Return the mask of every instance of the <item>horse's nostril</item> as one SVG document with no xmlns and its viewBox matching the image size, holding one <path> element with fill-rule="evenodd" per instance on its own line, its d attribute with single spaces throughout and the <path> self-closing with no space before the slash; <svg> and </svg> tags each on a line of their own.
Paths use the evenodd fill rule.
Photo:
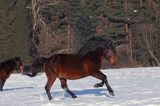
<svg viewBox="0 0 160 106">
<path fill-rule="evenodd" d="M 111 56 L 109 60 L 110 65 L 114 65 L 117 64 L 117 58 L 115 56 Z"/>
</svg>

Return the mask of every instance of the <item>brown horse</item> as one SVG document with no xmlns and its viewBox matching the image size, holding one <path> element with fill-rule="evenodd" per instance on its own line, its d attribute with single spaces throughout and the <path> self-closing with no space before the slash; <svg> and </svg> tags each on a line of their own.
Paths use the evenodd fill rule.
<svg viewBox="0 0 160 106">
<path fill-rule="evenodd" d="M 102 82 L 95 84 L 94 87 L 101 87 L 105 84 L 110 94 L 110 95 L 114 96 L 114 93 L 107 80 L 107 76 L 100 71 L 101 66 L 103 58 L 105 57 L 111 65 L 113 65 L 117 63 L 115 47 L 111 41 L 109 40 L 102 39 L 101 37 L 94 37 L 90 39 L 89 39 L 76 54 L 56 54 L 49 57 L 44 66 L 44 70 L 48 79 L 47 83 L 45 87 L 46 92 L 50 101 L 52 98 L 50 91 L 51 87 L 56 79 L 59 78 L 61 82 L 61 86 L 67 93 L 71 95 L 72 98 L 76 98 L 77 96 L 70 90 L 69 89 L 67 85 L 67 79 L 72 80 L 79 79 L 84 77 L 91 76 L 101 80 Z"/>
<path fill-rule="evenodd" d="M 16 69 L 17 70 L 22 70 L 23 65 L 22 64 L 21 59 L 19 57 L 15 57 L 4 61 L 0 63 L 0 91 L 3 91 L 3 87 L 6 81 L 9 77 L 11 73 L 12 72 L 14 72 L 12 71 Z"/>
</svg>

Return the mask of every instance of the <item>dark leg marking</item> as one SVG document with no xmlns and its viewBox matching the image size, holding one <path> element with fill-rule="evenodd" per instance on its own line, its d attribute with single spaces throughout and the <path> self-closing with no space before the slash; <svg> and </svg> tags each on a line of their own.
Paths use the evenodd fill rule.
<svg viewBox="0 0 160 106">
<path fill-rule="evenodd" d="M 77 98 L 77 96 L 70 90 L 69 89 L 67 85 L 67 80 L 65 79 L 60 79 L 61 83 L 61 85 L 62 89 L 63 89 L 70 95 L 71 95 L 72 98 Z"/>
<path fill-rule="evenodd" d="M 102 80 L 102 83 L 101 81 L 100 85 L 103 85 L 103 81 L 104 83 L 106 86 L 110 94 L 110 95 L 114 96 L 114 92 L 110 86 L 107 79 L 107 76 L 100 71 L 95 71 L 97 72 L 92 75 L 92 76 L 98 79 Z"/>
<path fill-rule="evenodd" d="M 52 78 L 48 79 L 48 81 L 45 87 L 46 92 L 49 99 L 50 101 L 52 98 L 50 91 L 51 88 L 53 84 L 56 79 L 57 78 Z"/>
<path fill-rule="evenodd" d="M 103 87 L 104 83 L 103 79 L 100 83 L 96 83 L 94 86 L 95 88 L 102 87 Z"/>
</svg>

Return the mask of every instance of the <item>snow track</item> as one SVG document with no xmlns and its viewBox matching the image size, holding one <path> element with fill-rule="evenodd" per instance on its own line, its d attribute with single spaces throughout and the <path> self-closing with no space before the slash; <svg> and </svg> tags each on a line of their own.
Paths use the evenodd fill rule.
<svg viewBox="0 0 160 106">
<path fill-rule="evenodd" d="M 49 101 L 44 88 L 45 85 L 47 80 L 45 74 L 42 74 L 33 78 L 18 74 L 12 74 L 10 78 L 7 81 L 4 87 L 4 91 L 0 93 L 0 106 L 99 106 L 154 106 L 160 106 L 160 67 L 156 67 L 152 68 L 148 67 L 150 68 L 134 68 L 118 69 L 102 70 L 108 77 L 108 79 L 109 83 L 114 90 L 115 91 L 115 95 L 114 97 L 110 96 L 105 86 L 101 88 L 94 88 L 93 85 L 98 82 L 100 82 L 100 81 L 96 79 L 91 77 L 87 77 L 79 80 L 68 81 L 68 85 L 71 90 L 79 97 L 75 99 L 71 98 L 61 87 L 59 80 L 57 79 L 53 86 L 52 85 L 51 93 L 53 97 L 53 100 Z"/>
</svg>

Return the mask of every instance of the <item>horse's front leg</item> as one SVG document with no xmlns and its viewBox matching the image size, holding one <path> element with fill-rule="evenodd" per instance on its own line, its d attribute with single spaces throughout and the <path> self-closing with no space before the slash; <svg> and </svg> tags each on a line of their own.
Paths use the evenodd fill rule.
<svg viewBox="0 0 160 106">
<path fill-rule="evenodd" d="M 100 83 L 96 83 L 94 86 L 95 88 L 102 87 L 103 87 L 104 83 L 103 79 Z"/>
<path fill-rule="evenodd" d="M 102 80 L 102 82 L 98 84 L 102 84 L 100 85 L 102 86 L 104 82 L 106 86 L 110 94 L 110 95 L 114 96 L 114 92 L 110 86 L 108 82 L 107 77 L 106 75 L 99 71 L 95 71 L 95 74 L 94 72 L 92 76 L 98 79 Z"/>
<path fill-rule="evenodd" d="M 71 95 L 72 98 L 77 98 L 77 96 L 70 90 L 69 89 L 67 85 L 67 80 L 62 78 L 60 78 L 61 84 L 62 89 L 63 89 L 70 95 Z"/>
<path fill-rule="evenodd" d="M 0 91 L 3 91 L 3 88 L 5 81 L 0 81 Z"/>
<path fill-rule="evenodd" d="M 110 86 L 107 79 L 107 76 L 105 74 L 104 81 L 105 85 L 106 85 L 108 90 L 110 94 L 110 95 L 114 96 L 114 92 Z"/>
<path fill-rule="evenodd" d="M 52 73 L 48 74 L 46 73 L 48 79 L 47 83 L 45 87 L 46 92 L 49 99 L 50 101 L 52 98 L 50 91 L 51 88 L 57 77 L 51 74 Z"/>
</svg>

